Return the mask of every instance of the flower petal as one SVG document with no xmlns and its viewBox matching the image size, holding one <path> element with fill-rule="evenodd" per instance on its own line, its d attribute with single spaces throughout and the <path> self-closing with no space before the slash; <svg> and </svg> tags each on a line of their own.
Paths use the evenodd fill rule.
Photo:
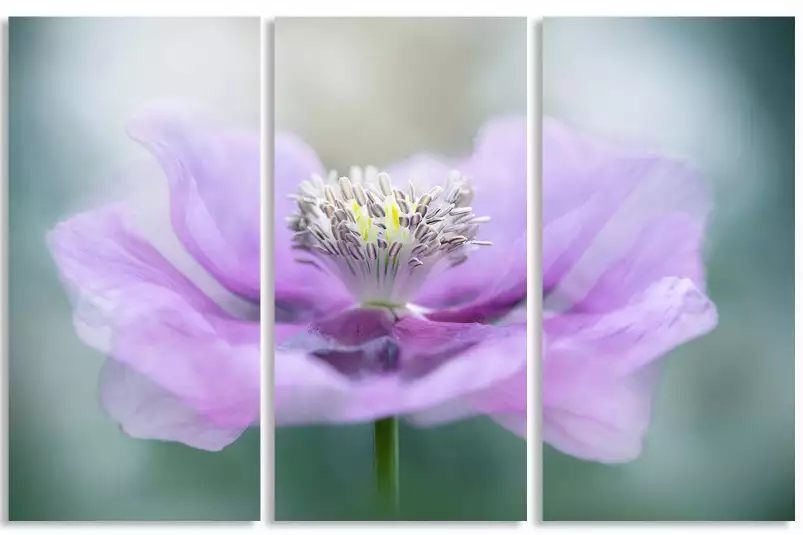
<svg viewBox="0 0 803 535">
<path fill-rule="evenodd" d="M 274 224 L 274 257 L 275 295 L 277 322 L 297 323 L 318 318 L 345 307 L 352 301 L 341 281 L 324 270 L 294 260 L 302 255 L 293 249 L 292 232 L 288 227 L 285 219 L 296 210 L 296 203 L 287 196 L 296 193 L 301 182 L 310 179 L 313 174 L 326 175 L 323 167 L 314 151 L 301 140 L 287 133 L 280 132 L 275 135 L 274 170 L 275 191 Z"/>
<path fill-rule="evenodd" d="M 416 157 L 393 168 L 392 174 L 407 176 L 426 176 L 431 183 L 440 183 L 452 168 L 457 168 L 471 177 L 475 188 L 472 206 L 477 216 L 489 216 L 492 220 L 482 224 L 478 239 L 494 242 L 492 247 L 483 247 L 471 254 L 466 262 L 459 266 L 447 270 L 427 281 L 416 298 L 416 303 L 435 310 L 431 316 L 432 320 L 465 322 L 482 321 L 501 316 L 526 296 L 527 158 L 526 153 L 527 135 L 525 117 L 503 117 L 492 120 L 483 127 L 477 137 L 472 155 L 460 161 L 439 163 L 432 158 Z"/>
<path fill-rule="evenodd" d="M 630 461 L 640 453 L 642 437 L 649 426 L 652 388 L 658 376 L 656 359 L 677 346 L 709 331 L 716 325 L 717 317 L 713 304 L 694 285 L 690 279 L 666 278 L 654 284 L 625 307 L 607 314 L 563 314 L 544 319 L 545 350 L 542 365 L 542 386 L 543 436 L 545 440 L 564 452 L 583 458 L 609 463 Z"/>
<path fill-rule="evenodd" d="M 170 188 L 172 225 L 179 239 L 193 257 L 223 285 L 231 291 L 249 299 L 258 300 L 260 293 L 260 152 L 258 132 L 223 129 L 199 118 L 181 108 L 159 105 L 146 110 L 129 125 L 129 135 L 153 153 L 163 168 Z"/>
<path fill-rule="evenodd" d="M 140 238 L 128 227 L 130 215 L 122 205 L 112 205 L 99 210 L 80 214 L 56 226 L 49 236 L 49 244 L 64 283 L 74 303 L 76 329 L 82 339 L 155 385 L 151 392 L 163 392 L 213 427 L 231 431 L 247 427 L 259 418 L 259 323 L 233 319 L 177 271 L 151 246 Z M 167 427 L 159 431 L 161 437 L 182 441 L 186 436 L 180 428 L 171 436 Z M 136 416 L 121 409 L 114 414 Z"/>
<path fill-rule="evenodd" d="M 555 121 L 545 120 L 543 127 L 543 283 L 545 295 L 544 307 L 553 311 L 580 310 L 593 312 L 617 308 L 661 278 L 671 276 L 691 279 L 699 289 L 704 290 L 704 272 L 701 259 L 703 230 L 710 207 L 709 195 L 695 171 L 682 162 L 639 149 L 612 147 L 575 133 Z"/>
<path fill-rule="evenodd" d="M 484 413 L 488 414 L 498 423 L 522 438 L 526 438 L 527 410 L 527 392 L 526 367 L 505 381 L 500 382 L 480 395 L 474 397 L 474 405 Z"/>
<path fill-rule="evenodd" d="M 482 236 L 500 246 L 506 246 L 514 242 L 527 230 L 527 133 L 526 118 L 522 116 L 499 117 L 485 124 L 478 134 L 473 153 L 469 159 L 461 165 L 461 170 L 473 178 L 475 186 L 475 194 L 471 205 L 478 216 L 490 215 L 491 221 L 482 227 Z"/>
<path fill-rule="evenodd" d="M 472 153 L 468 157 L 449 159 L 438 158 L 426 154 L 418 155 L 391 166 L 387 170 L 393 181 L 405 184 L 409 181 L 413 182 L 419 191 L 424 191 L 434 185 L 443 185 L 452 170 L 457 169 L 471 178 L 474 194 L 471 204 L 476 216 L 490 216 L 491 220 L 483 225 L 481 235 L 483 240 L 491 240 L 503 247 L 517 240 L 526 231 L 527 211 L 527 141 L 526 118 L 521 116 L 502 116 L 494 119 L 483 125 L 476 138 Z"/>
<path fill-rule="evenodd" d="M 313 328 L 301 338 L 278 348 L 275 359 L 275 421 L 280 425 L 320 422 L 351 422 L 368 421 L 387 416 L 413 413 L 434 408 L 486 389 L 520 370 L 526 363 L 526 335 L 523 327 L 501 327 L 488 325 L 438 323 L 406 317 L 395 323 L 381 316 L 382 311 L 363 311 L 336 316 Z"/>
<path fill-rule="evenodd" d="M 427 426 L 436 425 L 480 412 L 487 414 L 498 423 L 520 437 L 526 438 L 527 410 L 526 379 L 527 369 L 525 365 L 521 370 L 507 379 L 497 382 L 489 388 L 453 402 L 408 416 L 408 421 L 414 425 Z M 527 316 L 527 302 L 522 302 L 501 319 L 498 324 L 520 326 L 526 334 Z"/>
<path fill-rule="evenodd" d="M 423 289 L 419 302 L 425 306 L 432 307 L 426 316 L 434 321 L 465 322 L 478 322 L 491 321 L 503 317 L 526 298 L 527 288 L 527 270 L 526 235 L 522 234 L 508 249 L 487 247 L 471 255 L 468 261 L 462 265 L 444 272 L 444 276 L 434 280 Z M 478 256 L 470 266 L 473 256 Z M 450 281 L 444 280 L 445 276 L 451 277 Z"/>
<path fill-rule="evenodd" d="M 112 419 L 120 423 L 122 430 L 130 436 L 137 438 L 180 442 L 199 449 L 217 451 L 236 440 L 242 433 L 244 429 L 240 427 L 228 428 L 215 426 L 188 406 L 144 376 L 134 371 L 129 367 L 110 358 L 105 362 L 101 371 L 100 386 L 100 396 L 101 404 Z"/>
<path fill-rule="evenodd" d="M 594 388 L 600 383 L 605 384 L 632 374 L 679 345 L 709 332 L 717 324 L 717 312 L 712 302 L 688 279 L 666 278 L 654 284 L 625 307 L 607 314 L 566 314 L 543 318 L 545 348 L 542 365 L 542 401 L 544 407 L 557 407 Z"/>
<path fill-rule="evenodd" d="M 545 441 L 560 450 L 575 457 L 606 463 L 621 463 L 633 460 L 641 454 L 643 438 L 651 420 L 652 395 L 657 382 L 658 370 L 655 365 L 619 379 L 598 383 L 592 388 L 556 407 L 543 407 L 542 436 Z"/>
</svg>

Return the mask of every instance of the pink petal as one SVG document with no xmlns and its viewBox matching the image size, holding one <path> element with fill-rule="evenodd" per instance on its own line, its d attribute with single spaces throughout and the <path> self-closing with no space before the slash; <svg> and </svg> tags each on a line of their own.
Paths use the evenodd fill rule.
<svg viewBox="0 0 803 535">
<path fill-rule="evenodd" d="M 482 239 L 486 239 L 506 245 L 515 240 L 526 230 L 527 210 L 527 137 L 526 118 L 522 116 L 505 116 L 492 119 L 482 127 L 476 137 L 472 153 L 467 157 L 451 159 L 437 158 L 426 154 L 414 156 L 387 169 L 393 181 L 399 181 L 402 185 L 411 180 L 421 191 L 435 185 L 443 185 L 450 171 L 457 169 L 471 178 L 475 193 L 471 204 L 477 216 L 491 216 L 491 221 L 483 225 Z"/>
<path fill-rule="evenodd" d="M 557 406 L 543 406 L 542 436 L 545 441 L 563 452 L 580 458 L 607 463 L 618 463 L 631 461 L 640 455 L 644 436 L 650 423 L 653 391 L 658 378 L 657 367 L 648 367 L 628 376 L 606 382 L 601 381 L 586 391 Z"/>
<path fill-rule="evenodd" d="M 483 248 L 472 255 L 466 263 L 454 269 L 447 270 L 442 277 L 435 279 L 422 290 L 421 304 L 432 309 L 426 316 L 435 321 L 468 322 L 489 321 L 500 318 L 509 312 L 526 298 L 527 255 L 526 250 L 526 234 L 522 235 L 506 249 L 493 247 Z M 472 270 L 463 270 L 474 256 L 478 256 L 471 265 Z M 447 276 L 452 278 L 448 281 L 443 278 Z"/>
<path fill-rule="evenodd" d="M 76 327 L 81 339 L 102 351 L 155 387 L 139 390 L 158 394 L 159 399 L 168 398 L 187 407 L 186 414 L 196 414 L 210 429 L 241 430 L 259 418 L 259 323 L 232 319 L 166 261 L 157 251 L 128 228 L 128 214 L 122 205 L 112 205 L 99 210 L 81 214 L 56 226 L 49 236 L 49 244 L 64 283 L 74 302 Z M 167 426 L 158 431 L 161 438 L 181 441 L 188 435 L 180 428 L 172 434 Z M 124 411 L 120 399 L 113 399 L 116 409 L 113 414 L 136 417 L 135 413 Z M 141 422 L 131 422 L 134 429 L 142 429 Z M 130 422 L 119 421 L 125 428 Z M 105 399 L 112 400 L 107 392 Z"/>
<path fill-rule="evenodd" d="M 704 272 L 701 259 L 703 229 L 710 207 L 709 195 L 695 171 L 682 162 L 639 149 L 613 147 L 594 141 L 550 120 L 543 124 L 543 282 L 545 294 L 545 308 L 555 310 L 578 308 L 588 311 L 600 311 L 625 305 L 631 296 L 643 291 L 654 282 L 668 276 L 690 278 L 699 289 L 704 290 Z"/>
<path fill-rule="evenodd" d="M 218 451 L 238 438 L 244 432 L 242 427 L 227 428 L 215 426 L 188 406 L 145 377 L 113 359 L 109 359 L 105 362 L 101 372 L 100 385 L 100 399 L 102 405 L 111 418 L 120 423 L 122 430 L 130 436 L 137 438 L 180 442 L 196 448 L 212 451 Z"/>
<path fill-rule="evenodd" d="M 474 399 L 475 406 L 484 413 L 489 414 L 498 423 L 521 437 L 526 439 L 527 407 L 527 388 L 526 367 L 505 381 L 501 381 Z"/>
<path fill-rule="evenodd" d="M 542 400 L 545 407 L 559 404 L 594 387 L 600 381 L 605 383 L 631 374 L 678 346 L 712 330 L 717 322 L 716 307 L 687 279 L 666 278 L 656 283 L 633 300 L 628 306 L 606 314 L 566 314 L 543 318 L 545 348 L 542 366 Z"/>
<path fill-rule="evenodd" d="M 292 324 L 276 323 L 274 326 L 274 340 L 276 345 L 283 343 L 285 340 L 305 331 L 310 327 L 306 324 Z"/>
<path fill-rule="evenodd" d="M 545 348 L 541 371 L 542 385 L 543 436 L 546 441 L 565 452 L 579 457 L 606 462 L 623 462 L 632 459 L 640 453 L 642 437 L 649 425 L 651 396 L 651 388 L 657 376 L 654 361 L 674 348 L 713 329 L 717 322 L 716 308 L 688 279 L 666 278 L 656 283 L 626 306 L 607 314 L 566 314 L 544 319 Z"/>
<path fill-rule="evenodd" d="M 258 419 L 260 378 L 259 324 L 209 316 L 195 311 L 179 299 L 169 299 L 153 293 L 148 296 L 151 302 L 145 305 L 133 302 L 115 316 L 116 330 L 111 356 L 149 378 L 217 425 L 228 427 L 247 427 Z"/>
<path fill-rule="evenodd" d="M 492 385 L 488 388 L 454 400 L 449 403 L 438 405 L 408 416 L 407 420 L 414 425 L 423 426 L 430 426 L 441 425 L 447 422 L 479 414 L 486 414 L 500 425 L 522 438 L 526 438 L 527 418 L 526 367 L 524 367 L 511 376 Z"/>
<path fill-rule="evenodd" d="M 260 152 L 258 132 L 225 129 L 194 116 L 186 110 L 161 104 L 147 110 L 129 125 L 129 133 L 158 159 L 166 175 L 170 189 L 172 225 L 180 241 L 199 263 L 232 292 L 257 301 L 260 294 Z"/>
<path fill-rule="evenodd" d="M 491 216 L 491 221 L 482 224 L 478 239 L 492 241 L 494 245 L 474 252 L 464 264 L 447 270 L 427 281 L 415 300 L 419 305 L 438 310 L 430 317 L 438 321 L 481 321 L 501 316 L 526 296 L 527 157 L 526 152 L 527 141 L 526 122 L 524 117 L 504 117 L 495 119 L 484 125 L 477 137 L 472 155 L 460 161 L 440 163 L 428 157 L 416 157 L 393 168 L 392 176 L 424 175 L 436 183 L 443 181 L 453 167 L 472 177 L 476 192 L 472 205 L 477 216 Z"/>
<path fill-rule="evenodd" d="M 277 348 L 275 360 L 275 421 L 280 425 L 320 422 L 353 422 L 368 421 L 387 416 L 416 413 L 442 406 L 486 389 L 520 370 L 526 363 L 526 334 L 522 327 L 498 327 L 489 325 L 436 323 L 408 317 L 389 327 L 387 336 L 398 344 L 401 362 L 398 369 L 353 376 L 345 375 L 314 353 L 322 351 L 364 351 L 363 358 L 382 358 L 372 353 L 383 346 L 375 343 L 382 340 L 381 328 L 371 324 L 369 318 L 362 316 L 356 324 L 348 320 L 338 320 L 343 331 L 331 331 L 326 327 L 321 328 L 319 340 L 304 339 L 303 343 Z M 366 332 L 363 345 L 346 345 L 357 343 L 353 336 L 360 329 Z M 347 338 L 333 339 L 331 333 L 348 331 Z"/>
<path fill-rule="evenodd" d="M 603 462 L 623 462 L 637 457 L 650 419 L 651 394 L 657 375 L 655 360 L 680 345 L 713 329 L 717 322 L 717 311 L 705 294 L 705 276 L 701 251 L 705 225 L 710 206 L 709 196 L 696 172 L 684 163 L 640 148 L 607 145 L 575 132 L 554 121 L 546 120 L 543 125 L 543 227 L 544 353 L 542 367 L 543 438 L 568 454 Z"/>
<path fill-rule="evenodd" d="M 445 406 L 441 406 L 412 416 L 408 419 L 413 423 L 419 425 L 438 425 L 444 422 L 480 412 L 488 415 L 502 426 L 521 437 L 526 439 L 527 411 L 527 369 L 524 365 L 518 372 L 506 379 L 495 383 L 489 388 Z M 526 337 L 526 304 L 520 304 L 499 321 L 501 325 L 520 326 Z"/>
<path fill-rule="evenodd" d="M 513 242 L 527 230 L 527 133 L 526 118 L 522 116 L 499 117 L 484 125 L 477 136 L 473 154 L 460 168 L 473 179 L 476 186 L 474 199 L 472 205 L 476 214 L 480 216 L 486 215 L 491 217 L 491 221 L 483 227 L 483 239 L 487 239 L 504 246 Z"/>
<path fill-rule="evenodd" d="M 324 177 L 326 173 L 315 152 L 302 141 L 289 134 L 280 132 L 275 135 L 274 158 L 275 203 L 274 212 L 274 264 L 275 298 L 277 309 L 277 318 L 286 317 L 283 321 L 308 321 L 346 307 L 352 300 L 341 282 L 326 271 L 295 261 L 302 255 L 291 249 L 293 232 L 288 228 L 285 218 L 291 215 L 297 208 L 296 202 L 287 196 L 296 193 L 301 182 L 310 179 L 314 173 Z"/>
</svg>

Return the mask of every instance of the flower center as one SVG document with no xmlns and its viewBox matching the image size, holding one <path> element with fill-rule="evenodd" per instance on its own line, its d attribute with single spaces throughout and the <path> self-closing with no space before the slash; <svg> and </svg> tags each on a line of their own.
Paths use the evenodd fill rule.
<svg viewBox="0 0 803 535">
<path fill-rule="evenodd" d="M 415 184 L 411 180 L 406 191 L 394 187 L 388 174 L 371 167 L 364 168 L 352 167 L 349 177 L 339 177 L 333 170 L 326 180 L 314 174 L 312 180 L 301 183 L 297 194 L 291 196 L 298 204 L 298 211 L 286 220 L 294 232 L 294 249 L 307 255 L 296 260 L 326 270 L 338 277 L 362 306 L 403 307 L 408 303 L 429 276 L 444 269 L 462 264 L 477 246 L 491 246 L 491 242 L 475 240 L 480 224 L 490 218 L 475 216 L 470 205 L 474 192 L 465 176 L 454 170 L 444 179 L 443 185 Z"/>
</svg>

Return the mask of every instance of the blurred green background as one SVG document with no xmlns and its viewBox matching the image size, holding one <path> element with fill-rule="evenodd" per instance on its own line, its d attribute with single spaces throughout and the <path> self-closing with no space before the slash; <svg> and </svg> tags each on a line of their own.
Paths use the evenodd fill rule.
<svg viewBox="0 0 803 535">
<path fill-rule="evenodd" d="M 175 98 L 211 109 L 223 119 L 255 128 L 259 125 L 260 20 L 256 19 L 81 19 L 11 18 L 9 26 L 9 197 L 10 227 L 9 284 L 9 520 L 259 520 L 260 503 L 260 431 L 251 429 L 241 439 L 220 453 L 203 452 L 178 444 L 138 440 L 126 437 L 102 411 L 97 401 L 97 378 L 104 356 L 80 343 L 73 330 L 70 307 L 45 246 L 45 233 L 60 219 L 135 191 L 154 201 L 163 183 L 157 172 L 150 175 L 129 174 L 150 158 L 125 135 L 124 126 L 137 110 L 155 99 Z"/>
<path fill-rule="evenodd" d="M 386 165 L 420 152 L 454 156 L 470 150 L 479 127 L 496 114 L 526 114 L 526 20 L 453 18 L 433 19 L 304 19 L 276 19 L 274 30 L 275 128 L 295 133 L 313 146 L 326 166 L 346 172 L 351 165 Z M 488 420 L 479 418 L 426 430 L 402 425 L 400 431 L 400 472 L 402 520 L 526 520 L 526 443 Z M 275 519 L 280 520 L 353 520 L 378 518 L 374 508 L 372 430 L 371 425 L 277 429 L 275 433 Z"/>
<path fill-rule="evenodd" d="M 607 466 L 577 461 L 545 445 L 543 456 L 543 519 L 554 520 L 794 520 L 794 19 L 637 19 L 572 19 L 546 19 L 541 26 L 543 112 L 602 135 L 642 140 L 694 161 L 714 188 L 717 204 L 707 245 L 710 295 L 718 307 L 721 322 L 715 331 L 672 352 L 666 360 L 666 370 L 643 457 L 626 466 Z"/>
</svg>

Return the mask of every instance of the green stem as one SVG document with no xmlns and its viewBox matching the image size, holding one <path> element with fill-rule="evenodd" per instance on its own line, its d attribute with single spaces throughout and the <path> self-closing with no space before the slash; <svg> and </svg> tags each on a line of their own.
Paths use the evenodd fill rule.
<svg viewBox="0 0 803 535">
<path fill-rule="evenodd" d="M 397 516 L 399 511 L 399 479 L 398 460 L 399 456 L 398 439 L 398 420 L 394 417 L 374 421 L 374 450 L 376 477 L 377 492 L 383 506 L 383 511 L 393 517 Z"/>
</svg>

